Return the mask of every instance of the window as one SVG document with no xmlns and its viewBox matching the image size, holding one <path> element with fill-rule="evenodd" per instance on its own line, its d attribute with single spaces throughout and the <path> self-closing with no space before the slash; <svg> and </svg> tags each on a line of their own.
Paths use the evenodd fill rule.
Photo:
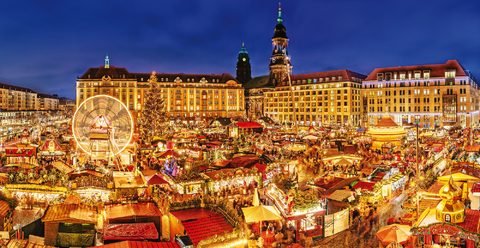
<svg viewBox="0 0 480 248">
<path fill-rule="evenodd" d="M 455 78 L 455 71 L 446 71 L 445 74 L 445 78 Z"/>
<path fill-rule="evenodd" d="M 430 72 L 424 72 L 424 79 L 429 79 L 430 77 Z"/>
<path fill-rule="evenodd" d="M 420 72 L 415 72 L 414 76 L 416 80 L 420 79 Z"/>
</svg>

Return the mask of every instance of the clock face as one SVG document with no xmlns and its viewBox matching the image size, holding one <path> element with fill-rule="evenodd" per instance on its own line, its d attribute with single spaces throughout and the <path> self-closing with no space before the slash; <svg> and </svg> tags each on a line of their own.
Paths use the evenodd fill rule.
<svg viewBox="0 0 480 248">
<path fill-rule="evenodd" d="M 243 58 L 243 61 L 246 61 L 246 58 Z"/>
</svg>

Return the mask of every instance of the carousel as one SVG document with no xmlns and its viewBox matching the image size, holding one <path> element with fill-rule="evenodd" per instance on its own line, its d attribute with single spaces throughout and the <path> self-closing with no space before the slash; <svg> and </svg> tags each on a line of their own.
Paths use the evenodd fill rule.
<svg viewBox="0 0 480 248">
<path fill-rule="evenodd" d="M 440 190 L 440 196 L 442 200 L 435 208 L 428 208 L 423 212 L 417 222 L 413 227 L 413 236 L 419 236 L 418 243 L 428 245 L 436 245 L 444 247 L 464 247 L 471 248 L 478 247 L 479 237 L 480 211 L 470 209 L 466 208 L 462 200 L 462 189 L 455 184 L 452 175 L 449 180 Z"/>
<path fill-rule="evenodd" d="M 386 115 L 378 122 L 378 124 L 371 128 L 366 134 L 372 136 L 372 149 L 381 149 L 388 146 L 395 147 L 400 147 L 402 138 L 402 136 L 406 134 L 406 132 L 403 127 L 399 126 L 390 118 L 388 114 L 384 114 Z"/>
</svg>

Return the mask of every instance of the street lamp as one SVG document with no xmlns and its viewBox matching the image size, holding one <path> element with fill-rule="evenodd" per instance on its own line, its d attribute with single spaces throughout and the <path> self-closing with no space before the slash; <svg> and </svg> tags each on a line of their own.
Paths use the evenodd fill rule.
<svg viewBox="0 0 480 248">
<path fill-rule="evenodd" d="M 419 123 L 416 123 L 416 163 L 416 182 L 417 180 L 416 187 L 416 195 L 417 201 L 416 212 L 416 216 L 418 222 L 419 214 L 419 173 L 419 159 L 418 155 L 419 145 Z"/>
</svg>

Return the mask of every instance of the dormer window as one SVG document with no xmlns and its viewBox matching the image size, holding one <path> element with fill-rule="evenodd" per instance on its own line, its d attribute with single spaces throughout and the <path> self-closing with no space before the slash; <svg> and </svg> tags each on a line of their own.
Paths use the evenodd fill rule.
<svg viewBox="0 0 480 248">
<path fill-rule="evenodd" d="M 406 76 L 405 78 L 405 73 L 401 73 L 400 76 L 400 80 L 405 80 Z"/>
<path fill-rule="evenodd" d="M 342 76 L 339 76 L 338 79 L 340 82 L 342 80 Z"/>
<path fill-rule="evenodd" d="M 87 78 L 90 79 L 91 75 L 89 74 L 88 73 Z"/>
<path fill-rule="evenodd" d="M 385 79 L 386 81 L 390 81 L 391 79 L 391 73 L 386 73 L 385 75 Z"/>
<path fill-rule="evenodd" d="M 142 83 L 144 80 L 143 76 L 141 79 Z"/>
<path fill-rule="evenodd" d="M 332 81 L 335 81 L 336 79 L 336 77 L 332 77 Z"/>
<path fill-rule="evenodd" d="M 423 72 L 424 76 L 424 79 L 430 79 L 430 71 L 425 71 Z"/>
<path fill-rule="evenodd" d="M 455 78 L 455 70 L 449 70 L 445 72 L 445 78 Z"/>
<path fill-rule="evenodd" d="M 416 80 L 420 79 L 421 75 L 421 72 L 419 71 L 415 71 L 414 74 L 414 79 Z"/>
<path fill-rule="evenodd" d="M 125 79 L 125 74 L 123 74 L 123 79 Z"/>
<path fill-rule="evenodd" d="M 379 81 L 383 81 L 383 75 L 384 74 L 380 73 L 378 74 L 377 75 L 377 80 Z"/>
</svg>

